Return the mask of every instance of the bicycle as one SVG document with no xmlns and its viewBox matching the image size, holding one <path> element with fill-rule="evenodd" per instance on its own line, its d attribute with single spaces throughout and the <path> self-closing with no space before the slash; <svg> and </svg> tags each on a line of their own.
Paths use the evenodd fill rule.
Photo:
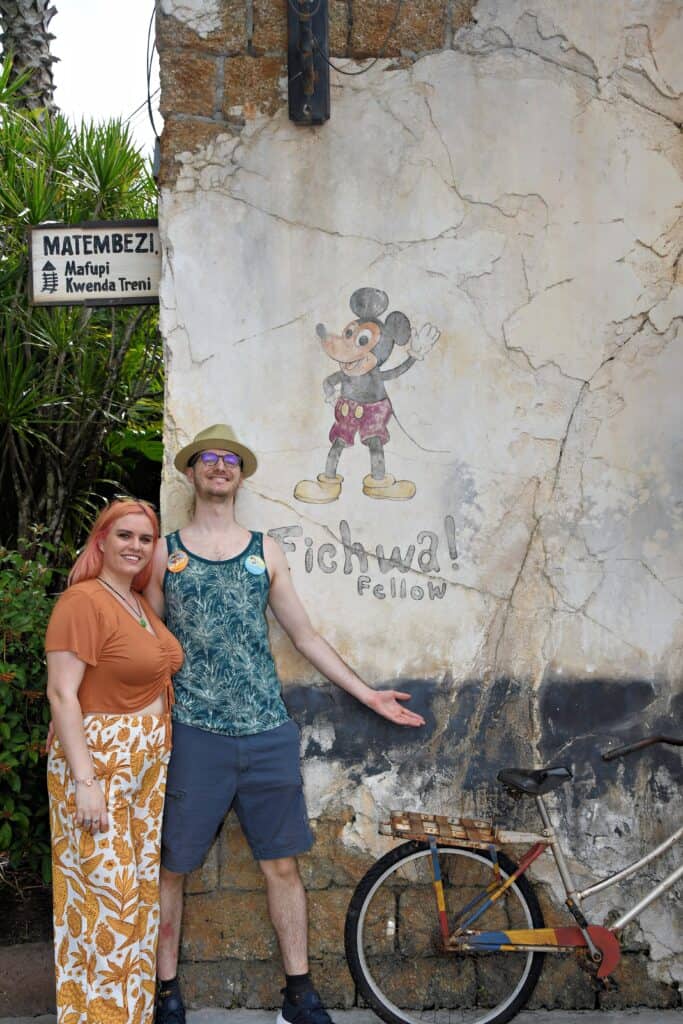
<svg viewBox="0 0 683 1024">
<path fill-rule="evenodd" d="M 539 833 L 506 830 L 489 821 L 396 811 L 379 832 L 408 840 L 379 859 L 360 881 L 351 898 L 345 924 L 345 948 L 350 971 L 365 1002 L 388 1024 L 422 1024 L 427 1019 L 439 1024 L 506 1024 L 530 999 L 548 953 L 582 954 L 604 986 L 620 960 L 619 932 L 648 905 L 663 895 L 683 874 L 681 864 L 608 927 L 589 923 L 581 907 L 586 899 L 631 876 L 675 845 L 683 835 L 683 826 L 632 864 L 578 891 L 545 805 L 544 796 L 572 778 L 571 769 L 562 765 L 535 770 L 511 769 L 499 771 L 496 779 L 516 796 L 534 796 L 543 827 Z M 573 922 L 565 927 L 546 927 L 539 902 L 525 872 L 547 849 L 552 852 Z M 656 735 L 602 754 L 606 762 L 656 743 L 683 746 L 683 739 Z M 500 847 L 532 843 L 516 865 Z"/>
</svg>

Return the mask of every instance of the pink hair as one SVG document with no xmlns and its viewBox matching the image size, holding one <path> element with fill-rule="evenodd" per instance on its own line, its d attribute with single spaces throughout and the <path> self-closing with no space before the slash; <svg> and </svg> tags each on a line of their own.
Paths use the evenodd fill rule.
<svg viewBox="0 0 683 1024">
<path fill-rule="evenodd" d="M 129 514 L 143 513 L 150 522 L 155 544 L 159 536 L 159 523 L 155 512 L 148 503 L 126 500 L 114 500 L 101 512 L 94 523 L 87 540 L 68 577 L 68 586 L 99 576 L 103 565 L 103 555 L 98 543 L 103 540 L 117 521 Z M 132 588 L 139 592 L 143 591 L 150 579 L 152 572 L 152 560 L 132 580 Z"/>
</svg>

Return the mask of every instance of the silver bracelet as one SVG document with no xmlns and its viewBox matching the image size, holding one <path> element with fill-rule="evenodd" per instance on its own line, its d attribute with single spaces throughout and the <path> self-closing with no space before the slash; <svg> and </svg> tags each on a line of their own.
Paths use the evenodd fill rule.
<svg viewBox="0 0 683 1024">
<path fill-rule="evenodd" d="M 76 785 L 81 784 L 86 786 L 91 787 L 96 780 L 96 776 L 92 775 L 92 776 L 85 778 L 79 779 L 75 777 L 74 781 Z"/>
</svg>

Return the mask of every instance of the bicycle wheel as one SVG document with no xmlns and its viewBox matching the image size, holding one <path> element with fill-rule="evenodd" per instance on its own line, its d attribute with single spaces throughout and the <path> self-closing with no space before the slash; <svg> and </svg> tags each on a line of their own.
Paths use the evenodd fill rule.
<svg viewBox="0 0 683 1024">
<path fill-rule="evenodd" d="M 445 952 L 441 941 L 429 846 L 412 840 L 394 849 L 375 863 L 355 889 L 347 914 L 345 930 L 346 957 L 353 977 L 364 1000 L 387 1024 L 503 1024 L 511 1019 L 528 1000 L 538 980 L 545 954 L 537 952 Z M 438 847 L 447 915 L 452 921 L 456 913 L 494 880 L 492 863 L 486 852 L 474 848 Z M 525 877 L 521 877 L 471 926 L 479 931 L 543 927 L 543 916 L 535 895 Z M 501 853 L 497 859 L 504 879 L 514 872 L 516 866 Z"/>
</svg>

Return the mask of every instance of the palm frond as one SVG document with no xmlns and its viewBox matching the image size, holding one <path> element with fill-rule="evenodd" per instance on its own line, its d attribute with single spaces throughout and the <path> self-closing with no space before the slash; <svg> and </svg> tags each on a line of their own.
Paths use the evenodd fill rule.
<svg viewBox="0 0 683 1024">
<path fill-rule="evenodd" d="M 43 222 L 72 223 L 95 218 L 120 219 L 156 216 L 156 191 L 146 161 L 133 144 L 128 127 L 117 121 L 71 126 L 65 118 L 22 109 L 12 103 L 15 90 L 5 63 L 0 63 L 0 446 L 0 475 L 4 499 L 0 506 L 0 542 L 10 543 L 36 522 L 44 523 L 57 544 L 66 539 L 75 546 L 81 541 L 84 525 L 96 509 L 100 492 L 125 487 L 141 461 L 147 466 L 159 460 L 163 398 L 163 366 L 157 311 L 152 307 L 115 308 L 33 307 L 28 302 L 27 226 Z"/>
</svg>

